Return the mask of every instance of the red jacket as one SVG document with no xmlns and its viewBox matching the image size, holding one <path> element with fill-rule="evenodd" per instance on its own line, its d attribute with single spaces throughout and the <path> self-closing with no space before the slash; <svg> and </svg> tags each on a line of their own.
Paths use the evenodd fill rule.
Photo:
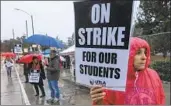
<svg viewBox="0 0 171 106">
<path fill-rule="evenodd" d="M 146 41 L 139 38 L 133 37 L 135 38 L 131 38 L 130 52 L 129 57 L 128 72 L 127 77 L 126 88 L 126 92 L 108 90 L 104 90 L 105 93 L 106 91 L 106 95 L 104 99 L 103 100 L 103 104 L 106 105 L 121 105 L 125 104 L 128 105 L 132 104 L 137 105 L 144 104 L 165 104 L 165 98 L 164 91 L 162 85 L 162 83 L 156 71 L 153 70 L 149 68 L 148 67 L 150 63 L 150 48 L 147 42 Z M 136 51 L 143 47 L 147 49 L 147 55 L 146 68 L 143 70 L 139 72 L 135 72 L 133 68 L 133 64 L 134 56 L 136 55 Z M 96 104 L 95 102 L 92 104 Z"/>
</svg>

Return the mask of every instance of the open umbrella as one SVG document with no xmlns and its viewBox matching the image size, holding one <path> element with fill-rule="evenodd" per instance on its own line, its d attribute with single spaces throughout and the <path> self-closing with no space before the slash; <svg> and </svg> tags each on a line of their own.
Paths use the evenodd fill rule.
<svg viewBox="0 0 171 106">
<path fill-rule="evenodd" d="M 40 54 L 28 54 L 23 56 L 17 61 L 20 63 L 31 63 L 32 61 L 33 56 L 37 56 L 38 58 L 38 60 L 42 60 L 42 55 Z"/>
<path fill-rule="evenodd" d="M 41 53 L 45 55 L 47 54 L 50 54 L 50 49 L 46 49 L 46 50 Z"/>
<path fill-rule="evenodd" d="M 29 43 L 38 44 L 42 46 L 46 46 L 59 48 L 63 48 L 65 46 L 62 44 L 63 43 L 58 40 L 52 37 L 45 35 L 37 34 L 35 34 L 31 36 L 24 40 L 24 42 Z"/>
<path fill-rule="evenodd" d="M 66 59 L 62 56 L 60 56 L 60 61 L 66 61 Z M 44 54 L 44 57 L 50 57 L 50 54 Z"/>
<path fill-rule="evenodd" d="M 11 52 L 5 52 L 1 54 L 1 56 L 8 57 L 15 57 L 17 55 L 15 53 Z"/>
</svg>

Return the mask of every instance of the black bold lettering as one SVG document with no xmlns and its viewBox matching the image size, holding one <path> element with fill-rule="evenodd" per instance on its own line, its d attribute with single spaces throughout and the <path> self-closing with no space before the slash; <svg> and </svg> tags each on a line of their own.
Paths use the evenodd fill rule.
<svg viewBox="0 0 171 106">
<path fill-rule="evenodd" d="M 103 77 L 104 77 L 108 78 L 109 68 L 104 67 L 103 72 Z"/>
<path fill-rule="evenodd" d="M 115 70 L 116 75 L 113 76 L 117 79 L 121 78 L 120 77 L 120 72 L 119 74 L 120 70 L 121 69 L 117 68 Z"/>
<path fill-rule="evenodd" d="M 82 60 L 85 61 L 86 57 L 86 51 L 83 51 L 83 56 Z"/>
<path fill-rule="evenodd" d="M 92 73 L 93 69 L 92 71 L 93 67 L 91 65 L 88 71 L 88 74 L 91 75 L 92 75 Z"/>
<path fill-rule="evenodd" d="M 85 74 L 86 76 L 88 69 L 89 71 L 89 66 L 88 65 L 84 65 L 85 69 Z"/>
<path fill-rule="evenodd" d="M 95 62 L 96 62 L 96 52 L 92 52 L 92 60 L 90 61 Z"/>
<path fill-rule="evenodd" d="M 91 58 L 91 53 L 89 52 L 87 52 L 87 62 L 90 62 Z"/>
<path fill-rule="evenodd" d="M 110 53 L 105 53 L 105 63 L 108 64 L 110 63 Z"/>
<path fill-rule="evenodd" d="M 94 76 L 98 76 L 98 67 L 94 66 L 93 75 Z"/>
<path fill-rule="evenodd" d="M 84 65 L 80 64 L 80 73 L 83 74 L 84 74 L 83 66 Z"/>
<path fill-rule="evenodd" d="M 117 54 L 116 53 L 112 53 L 111 60 L 111 64 L 117 64 Z"/>
<path fill-rule="evenodd" d="M 103 63 L 104 61 L 104 54 L 105 53 L 101 52 L 99 54 L 99 63 Z"/>
<path fill-rule="evenodd" d="M 103 77 L 103 73 L 102 73 L 103 71 L 103 67 L 99 67 L 99 77 Z"/>
<path fill-rule="evenodd" d="M 113 74 L 114 68 L 110 68 L 110 78 L 113 78 Z"/>
</svg>

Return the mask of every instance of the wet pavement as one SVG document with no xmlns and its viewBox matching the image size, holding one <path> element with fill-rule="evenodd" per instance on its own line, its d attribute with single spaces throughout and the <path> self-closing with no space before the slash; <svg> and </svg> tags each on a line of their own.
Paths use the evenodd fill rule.
<svg viewBox="0 0 171 106">
<path fill-rule="evenodd" d="M 24 105 L 29 101 L 30 104 L 33 105 L 50 105 L 46 103 L 46 100 L 50 98 L 50 92 L 48 88 L 47 80 L 44 81 L 44 86 L 46 94 L 46 97 L 44 98 L 35 97 L 34 95 L 35 93 L 32 85 L 28 83 L 23 83 L 25 82 L 25 78 L 23 74 L 23 70 L 22 65 L 16 65 L 15 69 L 16 69 L 19 74 L 19 77 L 21 81 L 22 86 L 23 86 L 26 93 L 26 96 L 24 95 L 20 84 L 19 85 L 19 80 L 15 71 L 14 69 L 12 72 L 12 78 L 7 78 L 6 70 L 4 70 L 1 66 L 1 105 Z M 60 101 L 58 105 L 91 105 L 91 102 L 89 94 L 89 89 L 85 87 L 75 84 L 73 80 L 74 80 L 71 76 L 68 70 L 63 70 L 59 81 L 59 85 L 61 96 L 60 94 L 61 98 Z M 166 100 L 166 104 L 170 104 L 170 84 L 163 84 L 165 90 Z M 24 100 L 28 98 L 28 101 L 26 100 Z"/>
<path fill-rule="evenodd" d="M 24 105 L 22 94 L 20 87 L 19 80 L 18 82 L 17 76 L 15 70 L 12 70 L 12 77 L 10 78 L 7 77 L 7 75 L 6 71 L 3 66 L 2 64 L 1 67 L 1 105 Z"/>
<path fill-rule="evenodd" d="M 71 80 L 70 75 L 67 74 L 69 73 L 62 73 L 59 82 L 59 87 L 61 95 L 60 96 L 60 101 L 58 105 L 83 105 L 83 104 L 87 105 L 91 105 L 91 102 L 89 94 L 89 89 L 85 87 L 81 86 L 80 86 L 76 84 L 72 81 Z M 49 91 L 47 80 L 44 80 L 44 86 L 46 94 L 46 97 L 44 98 L 35 97 L 34 94 L 35 94 L 34 89 L 32 85 L 28 83 L 24 83 L 25 81 L 25 77 L 23 75 L 23 70 L 22 65 L 17 65 L 16 69 L 19 70 L 20 70 L 19 73 L 21 81 L 23 81 L 22 84 L 23 84 L 29 100 L 31 105 L 50 105 L 46 103 L 46 100 L 50 98 L 50 89 Z"/>
</svg>

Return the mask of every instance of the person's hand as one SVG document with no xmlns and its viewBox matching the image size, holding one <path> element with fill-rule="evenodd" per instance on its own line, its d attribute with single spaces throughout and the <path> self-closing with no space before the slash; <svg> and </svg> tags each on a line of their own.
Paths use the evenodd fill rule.
<svg viewBox="0 0 171 106">
<path fill-rule="evenodd" d="M 47 66 L 46 65 L 45 70 L 48 70 L 49 66 Z"/>
<path fill-rule="evenodd" d="M 46 65 L 44 69 L 47 70 L 47 66 Z"/>
<path fill-rule="evenodd" d="M 101 104 L 104 97 L 105 97 L 106 94 L 107 93 L 103 92 L 103 87 L 101 86 L 93 86 L 90 90 L 90 94 L 92 101 L 96 102 L 97 104 Z"/>
</svg>

